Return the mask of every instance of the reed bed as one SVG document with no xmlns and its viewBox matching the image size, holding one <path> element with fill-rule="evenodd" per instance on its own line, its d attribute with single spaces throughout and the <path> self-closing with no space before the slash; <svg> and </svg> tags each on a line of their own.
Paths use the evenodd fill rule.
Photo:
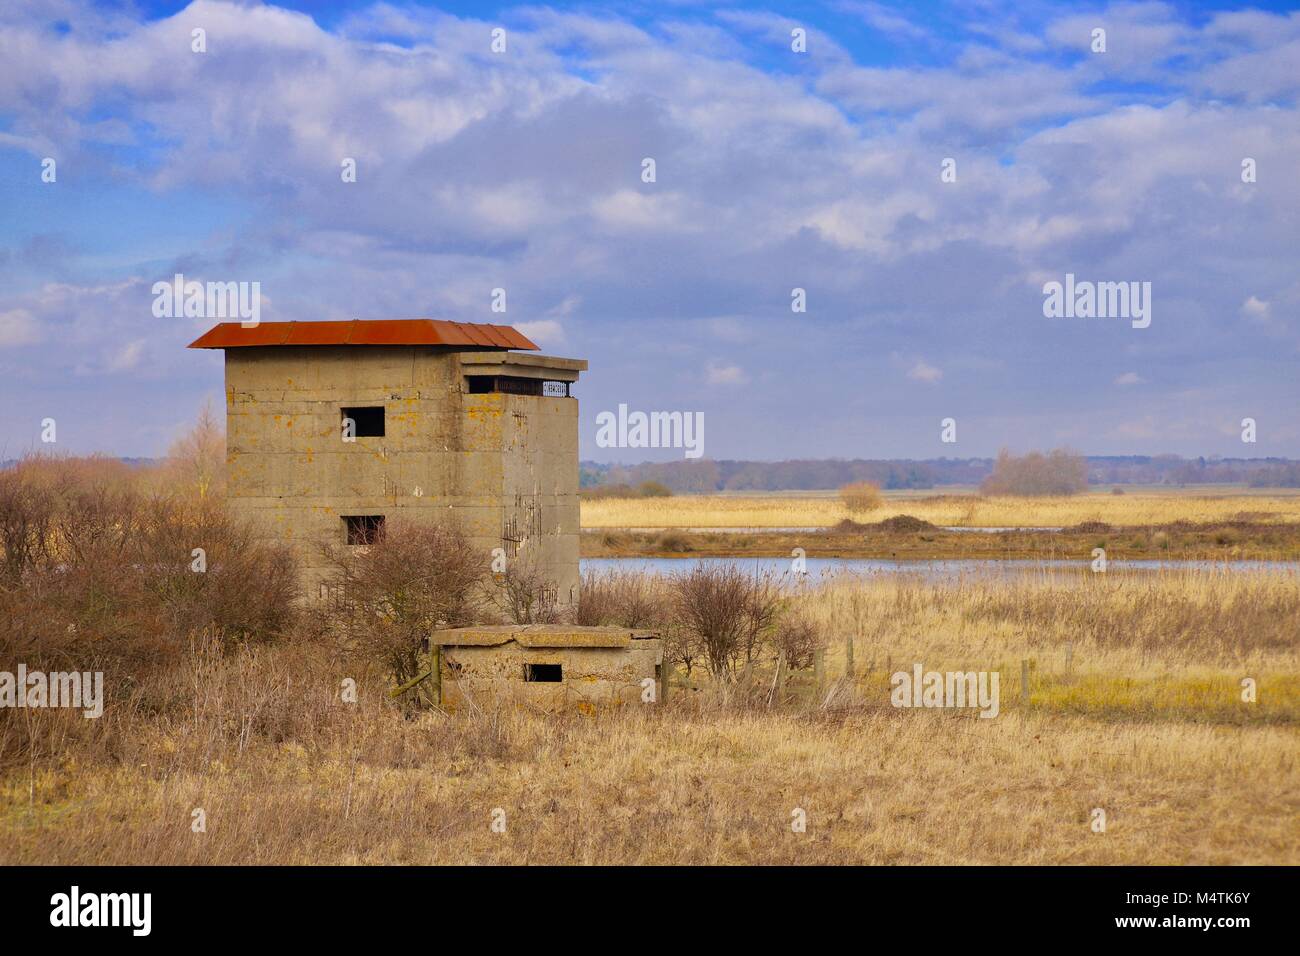
<svg viewBox="0 0 1300 956">
<path fill-rule="evenodd" d="M 1292 524 L 1300 521 L 1300 495 L 1270 495 L 1135 493 L 1120 495 L 1093 493 L 1060 497 L 987 497 L 968 495 L 899 496 L 886 493 L 881 506 L 870 513 L 851 513 L 838 498 L 827 496 L 715 496 L 683 495 L 655 498 L 612 498 L 582 501 L 581 520 L 583 528 L 785 528 L 830 527 L 846 519 L 875 522 L 904 513 L 942 527 L 1066 527 L 1088 522 L 1102 522 L 1117 526 L 1163 526 L 1180 522 L 1213 523 Z"/>
</svg>

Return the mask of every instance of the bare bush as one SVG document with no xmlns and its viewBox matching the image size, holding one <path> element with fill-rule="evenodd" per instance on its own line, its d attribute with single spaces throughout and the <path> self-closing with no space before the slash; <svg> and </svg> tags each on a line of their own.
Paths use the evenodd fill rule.
<svg viewBox="0 0 1300 956">
<path fill-rule="evenodd" d="M 676 622 L 685 632 L 684 639 L 698 639 L 702 657 L 715 680 L 732 681 L 743 663 L 746 667 L 752 664 L 781 606 L 780 593 L 771 575 L 751 576 L 732 563 L 702 563 L 692 570 L 673 579 L 674 610 Z"/>
<path fill-rule="evenodd" d="M 573 613 L 574 624 L 583 625 L 611 625 L 630 628 L 664 627 L 670 622 L 670 596 L 661 579 L 647 574 L 621 571 L 611 571 L 604 573 L 588 573 L 583 576 L 578 602 Z"/>
<path fill-rule="evenodd" d="M 660 630 L 665 659 L 669 664 L 681 664 L 688 682 L 692 677 L 694 669 L 704 660 L 704 645 L 699 636 L 693 629 L 673 621 Z"/>
<path fill-rule="evenodd" d="M 504 616 L 508 623 L 518 624 L 555 623 L 560 617 L 557 589 L 554 584 L 539 568 L 534 561 L 527 557 L 522 557 L 510 562 L 505 572 L 493 575 L 489 592 L 491 601 Z"/>
<path fill-rule="evenodd" d="M 165 612 L 171 629 L 178 633 L 217 629 L 229 640 L 262 641 L 286 635 L 297 621 L 296 605 L 299 598 L 298 565 L 288 547 L 259 540 L 246 522 L 233 520 L 219 501 L 154 500 L 142 511 L 135 550 L 142 556 L 135 569 L 141 576 L 142 589 L 153 595 Z"/>
<path fill-rule="evenodd" d="M 849 512 L 856 514 L 870 512 L 880 507 L 883 502 L 879 486 L 870 482 L 861 481 L 843 485 L 839 491 L 841 501 Z"/>
<path fill-rule="evenodd" d="M 0 637 L 0 651 L 15 659 L 83 669 L 94 663 L 116 670 L 118 665 L 149 667 L 177 657 L 193 630 L 213 630 L 229 642 L 268 640 L 285 635 L 295 624 L 296 567 L 286 548 L 257 541 L 245 526 L 230 519 L 219 502 L 199 507 L 176 498 L 144 494 L 142 475 L 119 463 L 104 460 L 31 457 L 0 474 L 0 618 L 8 622 Z"/>
<path fill-rule="evenodd" d="M 988 495 L 1016 495 L 1025 496 L 1070 495 L 1087 490 L 1087 463 L 1083 457 L 1067 449 L 1058 448 L 1045 455 L 1039 452 L 1031 452 L 1023 456 L 1014 456 L 1006 449 L 1000 450 L 992 474 L 981 484 L 981 493 Z"/>
<path fill-rule="evenodd" d="M 813 664 L 816 651 L 825 646 L 825 639 L 817 623 L 808 615 L 797 610 L 793 610 L 782 615 L 775 629 L 773 642 L 779 653 L 783 655 L 787 667 L 794 670 L 806 669 Z"/>
<path fill-rule="evenodd" d="M 0 550 L 0 581 L 15 587 L 29 570 L 49 563 L 56 499 L 47 484 L 34 480 L 31 470 L 20 465 L 0 472 Z"/>
<path fill-rule="evenodd" d="M 382 665 L 400 685 L 421 673 L 421 656 L 430 633 L 437 628 L 464 626 L 474 622 L 480 609 L 481 587 L 488 569 L 487 557 L 476 550 L 459 528 L 450 525 L 389 522 L 382 536 L 364 547 L 326 546 L 325 553 L 331 568 L 328 585 L 339 597 L 322 611 L 345 651 Z"/>
</svg>

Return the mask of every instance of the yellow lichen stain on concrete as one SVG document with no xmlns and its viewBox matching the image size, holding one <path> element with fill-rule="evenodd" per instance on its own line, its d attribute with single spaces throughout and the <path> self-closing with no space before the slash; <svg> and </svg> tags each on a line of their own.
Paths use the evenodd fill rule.
<svg viewBox="0 0 1300 956">
<path fill-rule="evenodd" d="M 466 410 L 467 415 L 472 419 L 498 419 L 502 417 L 503 411 L 500 407 L 490 406 L 476 406 L 470 405 Z"/>
</svg>

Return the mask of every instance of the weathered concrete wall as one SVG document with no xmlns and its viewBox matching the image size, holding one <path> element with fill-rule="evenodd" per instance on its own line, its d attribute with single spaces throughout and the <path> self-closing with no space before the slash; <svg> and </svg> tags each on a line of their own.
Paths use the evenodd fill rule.
<svg viewBox="0 0 1300 956">
<path fill-rule="evenodd" d="M 659 680 L 658 668 L 662 663 L 662 645 L 658 639 L 638 639 L 626 647 L 525 647 L 514 641 L 495 646 L 467 646 L 443 647 L 441 657 L 442 707 L 453 712 L 474 702 L 481 707 L 490 707 L 500 701 L 551 711 L 573 710 L 590 715 L 599 709 L 631 705 L 643 706 L 643 679 Z M 531 683 L 524 680 L 526 664 L 561 664 L 564 679 L 558 683 Z"/>
<path fill-rule="evenodd" d="M 483 354 L 430 347 L 236 347 L 226 351 L 228 495 L 233 510 L 254 520 L 267 536 L 294 545 L 307 570 L 304 585 L 314 591 L 325 565 L 320 552 L 321 543 L 345 544 L 344 516 L 382 514 L 387 521 L 455 519 L 483 552 L 486 567 L 494 548 L 503 547 L 511 558 L 531 557 L 553 582 L 562 603 L 576 598 L 578 581 L 578 421 L 576 398 L 467 393 L 463 362 L 481 360 Z M 341 407 L 377 405 L 385 407 L 385 436 L 341 440 Z M 548 377 L 547 362 L 556 363 L 555 376 L 576 379 L 578 362 L 525 355 L 535 377 Z"/>
</svg>

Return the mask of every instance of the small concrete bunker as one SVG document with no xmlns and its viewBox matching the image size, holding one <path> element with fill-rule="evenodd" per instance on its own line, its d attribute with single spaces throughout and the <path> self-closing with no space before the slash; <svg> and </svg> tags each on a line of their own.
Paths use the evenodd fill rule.
<svg viewBox="0 0 1300 956">
<path fill-rule="evenodd" d="M 595 627 L 549 624 L 480 626 L 440 630 L 431 634 L 431 655 L 437 676 L 434 691 L 444 709 L 451 711 L 495 701 L 506 701 L 547 711 L 574 710 L 589 714 L 599 709 L 662 701 L 663 654 L 661 641 L 653 632 L 617 627 Z"/>
</svg>

